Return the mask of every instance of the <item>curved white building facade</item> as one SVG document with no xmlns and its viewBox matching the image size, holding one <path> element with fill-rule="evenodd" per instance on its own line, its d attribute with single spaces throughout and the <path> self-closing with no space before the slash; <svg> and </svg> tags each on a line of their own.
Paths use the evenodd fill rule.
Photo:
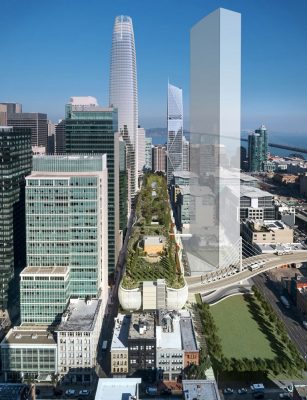
<svg viewBox="0 0 307 400">
<path fill-rule="evenodd" d="M 134 147 L 135 155 L 135 163 L 134 184 L 135 190 L 138 186 L 138 116 L 137 83 L 136 57 L 134 35 L 132 20 L 129 16 L 120 15 L 115 18 L 112 41 L 110 73 L 109 92 L 109 104 L 118 109 L 118 129 L 123 132 L 126 126 L 131 143 Z"/>
</svg>

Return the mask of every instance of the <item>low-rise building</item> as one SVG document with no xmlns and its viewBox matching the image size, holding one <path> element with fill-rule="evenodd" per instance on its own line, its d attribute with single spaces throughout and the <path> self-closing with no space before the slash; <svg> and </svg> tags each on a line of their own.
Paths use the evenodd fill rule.
<svg viewBox="0 0 307 400">
<path fill-rule="evenodd" d="M 265 243 L 276 244 L 289 244 L 293 243 L 293 229 L 289 227 L 282 222 L 277 220 L 270 220 L 261 222 L 254 220 L 249 220 L 241 223 L 241 232 L 244 239 L 253 244 L 261 244 Z"/>
<path fill-rule="evenodd" d="M 111 353 L 111 372 L 113 376 L 126 376 L 128 373 L 128 336 L 130 325 L 131 319 L 130 315 L 117 314 L 119 315 L 115 319 L 115 325 L 110 349 Z"/>
<path fill-rule="evenodd" d="M 57 375 L 57 344 L 53 333 L 49 331 L 47 326 L 29 326 L 28 325 L 11 328 L 0 344 L 1 352 L 2 370 L 4 374 L 5 381 L 11 381 L 33 379 L 40 381 L 52 380 L 52 376 Z"/>
<path fill-rule="evenodd" d="M 220 400 L 220 396 L 216 382 L 212 380 L 183 380 L 183 396 L 184 400 L 195 400 L 193 399 L 202 400 Z"/>
<path fill-rule="evenodd" d="M 125 378 L 121 379 L 119 378 L 115 379 L 111 378 L 102 378 L 104 379 L 99 379 L 97 388 L 96 393 L 95 400 L 103 400 L 107 399 L 118 400 L 139 400 L 139 384 L 141 384 L 141 378 Z"/>
<path fill-rule="evenodd" d="M 74 383 L 87 383 L 91 382 L 94 376 L 94 369 L 96 365 L 98 344 L 100 332 L 102 324 L 103 310 L 101 309 L 102 301 L 98 299 L 71 299 L 66 311 L 63 313 L 61 323 L 56 329 L 57 335 L 58 357 L 58 370 L 59 374 L 66 381 Z"/>
<path fill-rule="evenodd" d="M 183 316 L 180 320 L 181 337 L 182 341 L 182 346 L 184 353 L 184 368 L 188 367 L 192 364 L 199 365 L 199 348 L 197 343 L 193 326 L 192 320 L 190 316 Z"/>
<path fill-rule="evenodd" d="M 165 313 L 163 316 L 161 312 L 159 314 L 159 323 L 156 327 L 156 335 L 157 363 L 156 367 L 160 372 L 160 377 L 166 380 L 173 381 L 178 378 L 184 368 L 184 354 L 181 337 L 180 318 L 180 314 L 176 313 Z"/>
<path fill-rule="evenodd" d="M 256 187 L 246 186 L 242 185 L 240 188 L 240 220 L 251 219 L 261 220 L 268 219 L 275 219 L 276 213 L 273 195 Z"/>
<path fill-rule="evenodd" d="M 304 318 L 307 316 L 307 287 L 303 287 L 305 288 L 297 288 L 296 303 L 296 305 L 299 311 L 303 314 Z"/>
<path fill-rule="evenodd" d="M 129 375 L 140 370 L 152 370 L 156 364 L 156 345 L 155 322 L 155 313 L 141 313 L 143 314 L 132 313 L 128 336 L 129 371 Z"/>
<path fill-rule="evenodd" d="M 163 236 L 145 236 L 143 240 L 143 242 L 144 252 L 148 254 L 149 255 L 156 255 L 162 252 L 164 248 L 166 240 L 167 239 Z"/>
</svg>

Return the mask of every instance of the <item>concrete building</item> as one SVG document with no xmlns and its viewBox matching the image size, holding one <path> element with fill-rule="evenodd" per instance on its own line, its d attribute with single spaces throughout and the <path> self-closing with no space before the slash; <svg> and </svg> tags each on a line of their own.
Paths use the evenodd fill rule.
<svg viewBox="0 0 307 400">
<path fill-rule="evenodd" d="M 109 378 L 102 378 L 104 379 L 99 379 L 96 393 L 95 400 L 103 400 L 107 399 L 118 400 L 139 400 L 139 386 L 142 382 L 141 378 L 125 378 L 121 379 L 119 378 L 115 379 Z"/>
<path fill-rule="evenodd" d="M 183 400 L 193 400 L 195 399 L 200 400 L 220 400 L 220 396 L 216 382 L 211 380 L 182 380 L 183 388 Z"/>
<path fill-rule="evenodd" d="M 139 126 L 138 129 L 138 172 L 143 172 L 143 171 L 145 164 L 145 138 L 146 134 L 145 129 Z"/>
<path fill-rule="evenodd" d="M 183 136 L 182 139 L 183 158 L 182 161 L 182 169 L 185 171 L 190 171 L 190 144 L 188 140 L 187 140 L 185 136 Z"/>
<path fill-rule="evenodd" d="M 191 202 L 191 216 L 190 231 L 196 242 L 203 243 L 199 259 L 203 266 L 201 273 L 208 269 L 208 263 L 214 269 L 228 266 L 240 260 L 240 227 L 237 211 L 239 209 L 240 197 L 239 191 L 240 179 L 241 87 L 241 14 L 222 8 L 218 8 L 194 25 L 191 30 L 190 38 L 190 149 L 191 171 L 200 177 L 199 183 L 191 186 L 191 193 L 192 197 L 204 198 L 199 203 Z M 213 208 L 203 211 L 203 219 L 192 218 L 192 213 L 196 215 L 195 207 L 202 209 L 203 204 L 207 204 L 209 190 L 213 196 Z M 225 188 L 230 186 L 235 188 L 234 204 L 230 210 L 225 203 L 228 199 L 225 194 Z"/>
<path fill-rule="evenodd" d="M 56 341 L 54 335 L 48 330 L 46 326 L 39 326 L 41 327 L 27 325 L 11 328 L 0 344 L 1 350 L 2 371 L 4 372 L 5 381 L 27 380 L 29 378 L 41 381 L 52 380 L 52 376 L 56 375 L 58 370 L 57 349 Z"/>
<path fill-rule="evenodd" d="M 89 383 L 93 381 L 94 377 L 94 370 L 97 364 L 98 342 L 102 324 L 102 320 L 104 312 L 102 308 L 103 304 L 101 300 L 97 299 L 71 299 L 69 304 L 66 310 L 62 316 L 61 324 L 56 328 L 57 338 L 58 364 L 58 373 L 65 381 L 73 383 Z"/>
<path fill-rule="evenodd" d="M 156 348 L 157 354 L 156 358 L 157 362 L 156 368 L 160 371 L 161 379 L 163 376 L 163 380 L 176 381 L 179 376 L 182 372 L 184 368 L 184 353 L 182 345 L 180 321 L 180 314 L 173 315 L 170 313 L 165 313 L 164 315 L 160 315 L 160 319 L 159 323 L 156 327 Z"/>
<path fill-rule="evenodd" d="M 54 319 L 58 319 L 60 302 L 63 303 L 68 291 L 68 296 L 102 298 L 104 311 L 108 295 L 107 289 L 108 275 L 108 217 L 107 213 L 108 189 L 108 171 L 106 165 L 106 155 L 76 156 L 63 156 L 38 156 L 33 158 L 33 167 L 32 174 L 26 178 L 26 210 L 27 232 L 27 267 L 22 275 L 22 284 L 21 321 L 49 324 L 53 322 L 51 310 L 55 311 Z M 62 280 L 63 287 L 58 293 L 56 279 Z M 33 285 L 37 285 L 45 290 L 40 295 Z M 37 284 L 36 280 L 45 280 L 46 282 Z M 45 274 L 42 268 L 47 268 Z"/>
<path fill-rule="evenodd" d="M 153 170 L 152 169 L 152 138 L 150 137 L 145 137 L 145 169 L 149 171 Z"/>
<path fill-rule="evenodd" d="M 299 180 L 300 188 L 300 193 L 306 197 L 307 197 L 307 173 L 303 173 L 305 174 L 300 175 L 300 182 Z"/>
<path fill-rule="evenodd" d="M 258 188 L 259 184 L 259 180 L 256 177 L 242 173 L 240 173 L 240 185 L 243 186 L 249 186 Z"/>
<path fill-rule="evenodd" d="M 184 353 L 184 369 L 192 364 L 199 365 L 199 349 L 194 332 L 192 320 L 190 316 L 187 316 L 180 318 L 180 326 L 181 332 L 182 346 Z"/>
<path fill-rule="evenodd" d="M 156 145 L 152 147 L 152 171 L 155 172 L 161 172 L 166 173 L 166 167 L 167 163 L 166 158 L 166 146 L 162 145 Z"/>
<path fill-rule="evenodd" d="M 17 283 L 12 285 L 14 276 L 18 277 L 19 273 L 26 263 L 26 237 L 25 233 L 26 229 L 25 216 L 25 178 L 31 171 L 32 163 L 31 140 L 31 130 L 28 128 L 0 127 L 0 156 L 1 160 L 0 167 L 0 182 L 2 189 L 0 203 L 0 246 L 1 250 L 0 255 L 0 308 L 3 312 L 10 306 L 19 307 L 16 303 L 16 291 Z"/>
<path fill-rule="evenodd" d="M 248 220 L 241 224 L 242 230 L 242 235 L 244 239 L 253 244 L 289 244 L 293 243 L 293 229 L 289 227 L 280 221 L 274 220 L 267 220 L 260 223 L 260 222 L 253 220 Z"/>
<path fill-rule="evenodd" d="M 10 126 L 22 128 L 31 128 L 32 146 L 40 146 L 44 148 L 46 153 L 48 146 L 48 125 L 47 114 L 41 113 L 30 113 L 19 112 L 15 113 L 8 113 L 7 120 L 8 125 Z"/>
<path fill-rule="evenodd" d="M 108 264 L 109 274 L 114 271 L 121 245 L 119 223 L 119 173 L 120 169 L 119 164 L 119 140 L 118 131 L 117 110 L 113 108 L 105 108 L 99 107 L 95 98 L 89 96 L 85 97 L 72 97 L 66 107 L 65 128 L 66 154 L 107 154 L 108 183 Z"/>
<path fill-rule="evenodd" d="M 128 364 L 128 337 L 131 320 L 131 316 L 129 315 L 118 314 L 115 319 L 115 323 L 111 345 L 110 351 L 111 353 L 111 374 L 114 376 L 125 376 L 129 373 Z"/>
<path fill-rule="evenodd" d="M 267 192 L 255 187 L 248 186 L 242 185 L 240 189 L 240 220 L 252 219 L 259 220 L 259 221 L 275 219 L 276 217 L 276 209 L 274 203 L 274 197 L 271 193 Z"/>
<path fill-rule="evenodd" d="M 7 126 L 8 124 L 8 115 L 10 114 L 21 113 L 22 111 L 22 105 L 18 103 L 2 103 L 4 102 L 0 103 L 0 126 Z"/>
<path fill-rule="evenodd" d="M 131 316 L 131 320 L 129 329 L 128 340 L 129 368 L 129 374 L 142 370 L 152 370 L 156 364 L 156 345 L 155 322 L 155 313 L 147 313 L 139 314 L 133 313 Z"/>
</svg>

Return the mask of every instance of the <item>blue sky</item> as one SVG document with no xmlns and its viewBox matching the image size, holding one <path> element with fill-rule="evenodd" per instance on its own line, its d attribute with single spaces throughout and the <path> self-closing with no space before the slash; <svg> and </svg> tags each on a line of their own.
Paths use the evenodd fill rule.
<svg viewBox="0 0 307 400">
<path fill-rule="evenodd" d="M 116 15 L 127 14 L 133 18 L 136 43 L 139 97 L 139 121 L 145 128 L 166 126 L 166 102 L 167 80 L 183 88 L 186 127 L 188 128 L 189 54 L 189 30 L 196 22 L 218 7 L 225 7 L 242 13 L 242 129 L 253 129 L 264 122 L 272 132 L 297 133 L 307 133 L 307 26 L 306 22 L 307 0 L 116 0 L 110 1 L 94 0 L 1 0 L 0 25 L 1 29 L 0 101 L 22 102 L 24 111 L 35 111 L 46 112 L 53 121 L 64 116 L 64 105 L 72 95 L 94 95 L 101 105 L 107 105 L 110 53 L 113 23 Z"/>
</svg>

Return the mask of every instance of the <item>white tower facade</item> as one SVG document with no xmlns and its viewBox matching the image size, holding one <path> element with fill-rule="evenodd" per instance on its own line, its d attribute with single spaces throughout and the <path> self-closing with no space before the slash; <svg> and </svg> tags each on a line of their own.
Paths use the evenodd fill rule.
<svg viewBox="0 0 307 400">
<path fill-rule="evenodd" d="M 109 104 L 118 109 L 118 128 L 120 133 L 127 129 L 132 146 L 133 145 L 135 156 L 135 172 L 132 177 L 132 195 L 134 195 L 138 185 L 138 103 L 137 80 L 136 57 L 134 35 L 132 20 L 129 16 L 120 15 L 115 18 L 112 40 L 109 91 Z"/>
</svg>

